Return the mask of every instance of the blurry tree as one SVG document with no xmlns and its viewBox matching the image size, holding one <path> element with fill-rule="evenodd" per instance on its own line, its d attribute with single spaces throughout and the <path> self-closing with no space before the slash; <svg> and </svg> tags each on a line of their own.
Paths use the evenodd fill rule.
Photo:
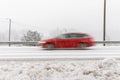
<svg viewBox="0 0 120 80">
<path fill-rule="evenodd" d="M 21 41 L 40 41 L 41 40 L 41 36 L 40 33 L 39 33 L 36 31 L 34 31 L 28 30 L 23 36 L 21 39 Z M 24 45 L 31 46 L 36 46 L 36 44 L 26 44 Z"/>
</svg>

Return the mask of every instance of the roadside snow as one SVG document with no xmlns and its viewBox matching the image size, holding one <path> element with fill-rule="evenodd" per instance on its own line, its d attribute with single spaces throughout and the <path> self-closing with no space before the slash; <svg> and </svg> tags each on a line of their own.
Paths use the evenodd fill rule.
<svg viewBox="0 0 120 80">
<path fill-rule="evenodd" d="M 85 60 L 77 61 L 43 61 L 45 62 L 41 61 L 0 61 L 0 80 L 120 80 L 120 65 L 119 61 L 118 61 L 114 59 L 107 59 L 103 60 L 93 61 L 88 60 L 84 61 Z"/>
</svg>

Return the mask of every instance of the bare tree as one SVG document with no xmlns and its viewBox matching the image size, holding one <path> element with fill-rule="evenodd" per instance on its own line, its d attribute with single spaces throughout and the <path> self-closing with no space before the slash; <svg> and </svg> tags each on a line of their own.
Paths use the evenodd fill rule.
<svg viewBox="0 0 120 80">
<path fill-rule="evenodd" d="M 23 41 L 40 41 L 41 40 L 41 36 L 40 33 L 39 33 L 36 31 L 34 31 L 28 30 L 23 36 L 21 39 Z M 35 44 L 27 44 L 25 45 L 31 46 L 35 46 Z"/>
</svg>

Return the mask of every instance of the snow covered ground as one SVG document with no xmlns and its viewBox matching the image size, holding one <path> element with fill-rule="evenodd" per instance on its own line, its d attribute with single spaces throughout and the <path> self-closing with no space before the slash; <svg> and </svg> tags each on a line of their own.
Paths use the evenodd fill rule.
<svg viewBox="0 0 120 80">
<path fill-rule="evenodd" d="M 70 50 L 66 49 L 62 50 L 44 50 L 38 47 L 0 47 L 0 80 L 120 80 L 120 61 L 115 57 L 120 58 L 120 47 L 118 46 L 109 46 L 105 47 L 99 46 L 95 46 L 84 50 Z M 87 58 L 92 57 L 90 58 L 99 57 L 103 57 L 107 59 L 95 60 L 91 60 L 87 59 L 81 60 L 78 58 L 84 58 L 88 57 Z M 30 58 L 31 56 L 31 60 L 9 60 L 4 60 L 3 58 L 7 59 L 8 58 L 27 58 L 25 59 Z M 32 57 L 37 58 L 42 58 L 40 59 L 32 60 Z M 45 59 L 46 57 L 46 60 L 42 60 L 44 56 Z M 69 58 L 69 60 L 65 60 L 68 58 Z"/>
<path fill-rule="evenodd" d="M 107 59 L 103 60 L 93 61 L 88 60 L 78 61 L 1 61 L 0 64 L 0 80 L 120 80 L 120 62 L 114 59 Z"/>
</svg>

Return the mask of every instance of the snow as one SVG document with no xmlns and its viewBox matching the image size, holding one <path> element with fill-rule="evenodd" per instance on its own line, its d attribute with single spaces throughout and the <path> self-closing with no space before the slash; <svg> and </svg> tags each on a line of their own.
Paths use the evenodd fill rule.
<svg viewBox="0 0 120 80">
<path fill-rule="evenodd" d="M 120 80 L 120 62 L 114 59 L 104 59 L 106 60 L 89 61 L 91 60 L 81 61 L 1 61 L 0 64 L 0 80 Z"/>
<path fill-rule="evenodd" d="M 111 46 L 104 47 L 100 46 L 97 46 L 93 47 L 88 48 L 90 49 L 82 50 L 54 50 L 50 51 L 48 50 L 44 50 L 38 47 L 0 47 L 0 80 L 120 80 L 120 61 L 117 59 L 112 57 L 114 55 L 116 55 L 118 59 L 119 58 L 120 54 L 120 47 L 118 46 Z M 25 58 L 25 57 L 28 58 L 27 55 L 31 57 L 38 58 L 37 56 L 39 56 L 39 58 L 43 58 L 43 56 L 45 56 L 48 60 L 25 60 L 5 60 L 3 59 L 2 61 L 3 56 L 1 55 L 7 56 L 13 58 L 21 56 Z M 100 56 L 109 56 L 105 59 L 101 60 L 88 60 L 90 59 L 82 60 L 83 59 L 79 60 L 75 59 L 73 60 L 72 58 L 85 58 L 86 56 L 89 57 L 95 57 L 95 55 Z M 70 58 L 69 60 L 57 60 L 58 56 L 60 58 Z M 55 58 L 52 60 L 48 59 L 49 58 Z"/>
<path fill-rule="evenodd" d="M 94 47 L 90 47 L 86 49 L 81 50 L 69 49 L 61 49 L 49 50 L 45 50 L 39 47 L 0 47 L 0 61 L 2 57 L 3 59 L 3 57 L 10 58 L 27 58 L 25 57 L 30 58 L 47 58 L 45 59 L 52 58 L 77 58 L 75 59 L 84 58 L 108 58 L 110 57 L 119 58 L 120 54 L 120 46 L 105 46 L 107 47 L 99 46 L 92 46 Z"/>
</svg>

